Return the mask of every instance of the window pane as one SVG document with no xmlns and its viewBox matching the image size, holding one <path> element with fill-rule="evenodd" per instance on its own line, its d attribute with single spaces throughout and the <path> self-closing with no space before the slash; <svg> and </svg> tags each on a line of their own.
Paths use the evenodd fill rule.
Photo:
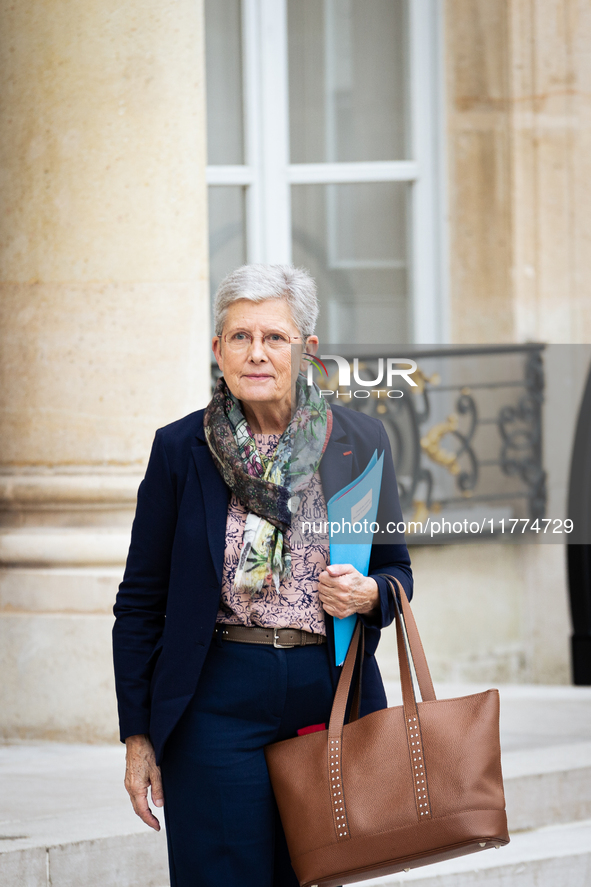
<svg viewBox="0 0 591 887">
<path fill-rule="evenodd" d="M 242 60 L 240 0 L 205 0 L 206 71 L 208 163 L 212 165 L 227 164 L 240 164 L 244 163 L 243 133 Z"/>
<path fill-rule="evenodd" d="M 406 121 L 407 81 L 405 60 L 406 20 L 404 0 L 288 0 L 289 79 L 291 163 L 318 162 L 392 160 L 405 159 L 407 155 Z"/>
<path fill-rule="evenodd" d="M 405 183 L 369 183 L 365 184 L 297 185 L 292 187 L 293 263 L 308 268 L 317 281 L 321 308 L 318 334 L 325 343 L 402 343 L 410 341 L 410 325 L 409 286 L 407 260 L 407 201 L 410 187 Z"/>
<path fill-rule="evenodd" d="M 210 292 L 212 300 L 222 279 L 231 271 L 246 262 L 244 190 L 241 186 L 211 186 L 208 192 L 209 198 L 209 241 L 210 263 Z"/>
</svg>

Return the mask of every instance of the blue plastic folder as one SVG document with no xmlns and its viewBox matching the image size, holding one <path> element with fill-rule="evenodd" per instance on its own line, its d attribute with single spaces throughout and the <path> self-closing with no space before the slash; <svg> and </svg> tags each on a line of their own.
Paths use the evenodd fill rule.
<svg viewBox="0 0 591 887">
<path fill-rule="evenodd" d="M 362 575 L 367 575 L 374 533 L 369 526 L 375 522 L 377 516 L 383 465 L 383 453 L 378 459 L 376 450 L 362 474 L 332 497 L 327 504 L 329 526 L 330 560 L 331 564 L 352 564 Z M 335 659 L 337 665 L 343 665 L 356 624 L 357 616 L 352 615 L 343 619 L 334 619 Z"/>
</svg>

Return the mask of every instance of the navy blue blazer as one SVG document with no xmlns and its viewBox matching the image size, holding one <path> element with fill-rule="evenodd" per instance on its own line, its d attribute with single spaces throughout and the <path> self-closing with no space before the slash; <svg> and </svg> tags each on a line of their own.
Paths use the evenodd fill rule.
<svg viewBox="0 0 591 887">
<path fill-rule="evenodd" d="M 165 742 L 193 696 L 212 637 L 220 600 L 227 514 L 230 492 L 213 461 L 203 431 L 203 409 L 157 430 L 145 476 L 140 486 L 125 573 L 114 606 L 113 649 L 121 741 L 133 734 L 149 734 L 160 763 Z M 390 446 L 382 422 L 343 406 L 333 406 L 333 428 L 319 468 L 326 501 L 363 471 L 375 449 L 385 454 L 378 518 L 381 527 L 402 519 Z M 366 656 L 364 661 L 361 715 L 385 707 L 387 701 L 374 655 L 382 629 L 394 619 L 394 605 L 385 580 L 379 578 L 380 612 L 362 617 L 366 627 Z M 403 540 L 373 545 L 368 575 L 384 572 L 399 578 L 410 600 L 413 591 L 409 554 Z M 333 619 L 326 614 L 326 629 L 335 688 L 340 670 L 334 664 Z"/>
</svg>

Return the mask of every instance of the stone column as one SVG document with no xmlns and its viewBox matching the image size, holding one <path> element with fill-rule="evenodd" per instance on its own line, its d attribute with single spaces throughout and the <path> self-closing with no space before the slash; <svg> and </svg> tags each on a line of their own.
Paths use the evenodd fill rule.
<svg viewBox="0 0 591 887">
<path fill-rule="evenodd" d="M 59 0 L 51 5 L 1 2 L 0 109 L 0 283 L 0 669 L 2 673 L 0 735 L 71 739 L 115 738 L 117 730 L 110 648 L 111 610 L 125 557 L 136 492 L 156 428 L 206 404 L 209 390 L 209 301 L 207 291 L 203 14 L 200 0 L 128 0 Z"/>
<path fill-rule="evenodd" d="M 535 341 L 584 343 L 591 341 L 591 248 L 591 8 L 585 0 L 445 0 L 445 22 L 451 283 L 452 337 L 457 343 Z"/>
<path fill-rule="evenodd" d="M 465 343 L 508 342 L 513 341 L 513 322 L 511 272 L 512 239 L 511 200 L 511 162 L 509 40 L 508 3 L 485 0 L 448 0 L 445 4 L 445 43 L 447 102 L 448 193 L 450 232 L 450 321 L 452 341 Z"/>
<path fill-rule="evenodd" d="M 591 212 L 591 6 L 584 0 L 512 0 L 510 22 L 512 53 L 510 69 L 512 99 L 510 113 L 513 145 L 511 175 L 512 186 L 513 246 L 512 282 L 514 290 L 515 336 L 518 340 L 535 339 L 563 343 L 587 343 L 591 341 Z"/>
</svg>

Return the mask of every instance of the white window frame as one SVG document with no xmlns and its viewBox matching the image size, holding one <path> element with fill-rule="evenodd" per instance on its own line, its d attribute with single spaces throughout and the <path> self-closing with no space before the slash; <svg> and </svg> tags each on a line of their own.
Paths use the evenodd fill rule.
<svg viewBox="0 0 591 887">
<path fill-rule="evenodd" d="M 443 127 L 442 0 L 409 0 L 410 148 L 412 160 L 364 162 L 289 163 L 287 0 L 241 0 L 245 145 L 245 165 L 209 165 L 205 173 L 208 186 L 244 186 L 246 194 L 246 254 L 248 262 L 290 263 L 292 256 L 290 189 L 293 184 L 329 184 L 383 182 L 407 182 L 411 184 L 409 247 L 409 285 L 411 296 L 414 342 L 421 344 L 438 344 L 448 340 L 447 275 L 444 259 L 446 236 L 443 213 Z"/>
</svg>

